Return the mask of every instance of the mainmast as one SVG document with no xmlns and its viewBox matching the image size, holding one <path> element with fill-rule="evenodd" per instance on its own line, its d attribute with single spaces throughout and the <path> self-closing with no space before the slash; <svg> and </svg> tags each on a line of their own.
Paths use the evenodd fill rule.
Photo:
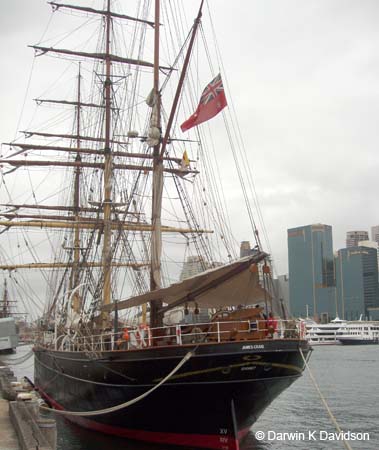
<svg viewBox="0 0 379 450">
<path fill-rule="evenodd" d="M 103 181 L 104 194 L 103 203 L 104 223 L 103 246 L 102 260 L 103 264 L 103 275 L 104 279 L 102 304 L 107 306 L 111 301 L 111 242 L 112 228 L 111 224 L 112 182 L 112 170 L 111 137 L 111 87 L 112 83 L 111 78 L 111 65 L 110 52 L 111 40 L 110 36 L 111 30 L 111 15 L 110 0 L 107 0 L 106 30 L 105 61 L 106 71 L 106 75 L 104 83 L 105 111 L 105 134 L 104 157 L 104 170 Z M 103 326 L 107 317 L 103 315 Z"/>
<path fill-rule="evenodd" d="M 150 290 L 155 290 L 161 288 L 161 252 L 162 248 L 161 225 L 161 214 L 163 186 L 163 161 L 160 157 L 161 116 L 161 101 L 159 89 L 159 58 L 160 0 L 155 0 L 155 7 L 154 50 L 154 75 L 153 98 L 153 107 L 150 130 L 159 129 L 159 137 L 158 141 L 154 147 L 153 156 L 153 178 L 152 201 L 152 223 L 151 260 L 150 285 Z M 163 318 L 159 316 L 158 311 L 162 305 L 162 301 L 150 302 L 150 326 L 155 327 L 160 326 Z"/>
</svg>

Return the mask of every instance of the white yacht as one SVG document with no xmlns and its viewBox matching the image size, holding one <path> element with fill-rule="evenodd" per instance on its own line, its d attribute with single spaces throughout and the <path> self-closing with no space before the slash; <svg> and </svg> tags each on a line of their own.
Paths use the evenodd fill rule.
<svg viewBox="0 0 379 450">
<path fill-rule="evenodd" d="M 313 320 L 308 318 L 303 321 L 306 331 L 306 338 L 311 345 L 337 345 L 341 343 L 339 338 L 343 335 L 348 322 L 337 317 L 329 323 L 323 324 L 317 323 Z"/>
</svg>

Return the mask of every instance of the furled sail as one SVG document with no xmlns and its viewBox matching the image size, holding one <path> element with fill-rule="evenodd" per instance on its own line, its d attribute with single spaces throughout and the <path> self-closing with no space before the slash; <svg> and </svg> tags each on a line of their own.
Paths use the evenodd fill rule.
<svg viewBox="0 0 379 450">
<path fill-rule="evenodd" d="M 236 305 L 236 300 L 239 304 L 248 305 L 258 303 L 271 298 L 269 293 L 259 284 L 259 275 L 256 264 L 267 256 L 263 251 L 250 256 L 246 257 L 227 265 L 211 269 L 164 288 L 153 291 L 125 300 L 117 301 L 117 309 L 124 309 L 141 305 L 145 303 L 157 300 L 162 300 L 168 306 L 163 309 L 169 309 L 187 302 L 196 302 L 199 306 L 207 308 L 216 308 Z M 103 309 L 109 311 L 115 308 L 115 303 L 104 306 Z"/>
</svg>

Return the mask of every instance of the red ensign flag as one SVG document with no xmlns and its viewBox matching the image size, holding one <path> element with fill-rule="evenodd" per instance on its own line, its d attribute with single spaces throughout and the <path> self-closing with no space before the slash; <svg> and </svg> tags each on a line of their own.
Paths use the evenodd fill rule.
<svg viewBox="0 0 379 450">
<path fill-rule="evenodd" d="M 202 93 L 199 104 L 194 114 L 181 125 L 181 129 L 183 132 L 208 120 L 214 117 L 227 105 L 225 94 L 220 73 L 207 85 L 207 86 Z"/>
</svg>

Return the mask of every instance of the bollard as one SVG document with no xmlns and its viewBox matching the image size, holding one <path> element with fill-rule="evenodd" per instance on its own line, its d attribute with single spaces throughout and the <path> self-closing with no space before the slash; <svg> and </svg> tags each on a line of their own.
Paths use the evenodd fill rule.
<svg viewBox="0 0 379 450">
<path fill-rule="evenodd" d="M 39 406 L 38 402 L 30 397 L 25 397 L 25 393 L 24 395 L 20 394 L 18 394 L 17 399 L 19 401 L 23 401 L 25 405 L 26 410 L 30 413 L 30 417 L 34 419 L 35 420 L 39 419 Z"/>
<path fill-rule="evenodd" d="M 53 419 L 45 419 L 39 418 L 36 422 L 42 433 L 45 437 L 50 445 L 51 448 L 55 450 L 57 445 L 57 434 L 56 421 Z"/>
</svg>

